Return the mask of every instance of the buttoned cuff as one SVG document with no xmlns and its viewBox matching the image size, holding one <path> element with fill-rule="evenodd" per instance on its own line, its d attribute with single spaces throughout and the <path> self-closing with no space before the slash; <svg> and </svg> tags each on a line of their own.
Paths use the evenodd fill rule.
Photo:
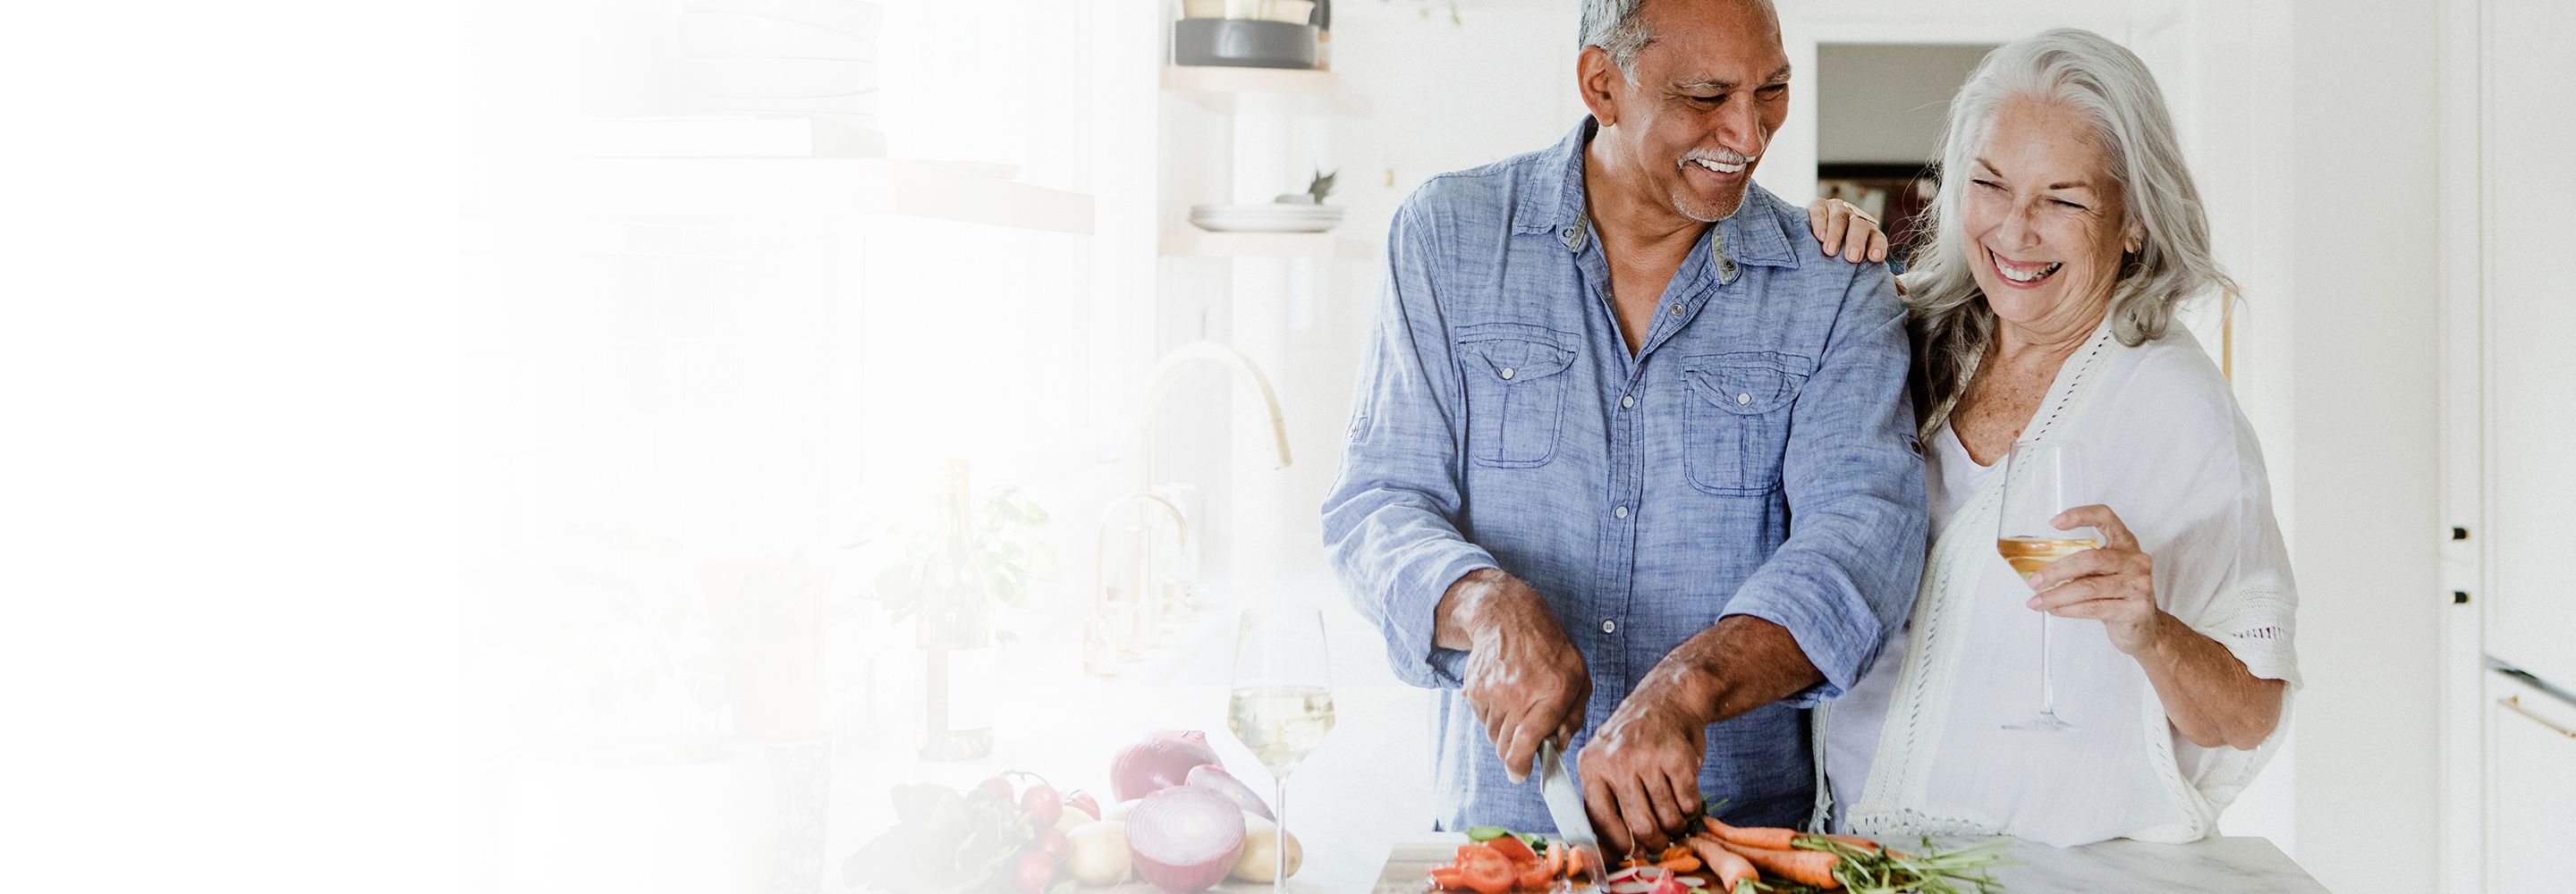
<svg viewBox="0 0 2576 894">
<path fill-rule="evenodd" d="M 1465 651 L 1435 647 L 1437 606 L 1449 587 L 1465 575 L 1481 569 L 1499 567 L 1487 551 L 1463 540 L 1429 542 L 1395 568 L 1387 620 L 1388 661 L 1391 669 L 1408 684 L 1430 688 L 1462 688 Z"/>
<path fill-rule="evenodd" d="M 1807 708 L 1840 698 L 1858 679 L 1878 652 L 1879 626 L 1873 616 L 1852 617 L 1819 604 L 1814 598 L 1771 592 L 1739 593 L 1726 607 L 1724 614 L 1753 616 L 1779 625 L 1788 631 L 1804 654 L 1826 679 L 1780 700 L 1793 707 Z"/>
</svg>

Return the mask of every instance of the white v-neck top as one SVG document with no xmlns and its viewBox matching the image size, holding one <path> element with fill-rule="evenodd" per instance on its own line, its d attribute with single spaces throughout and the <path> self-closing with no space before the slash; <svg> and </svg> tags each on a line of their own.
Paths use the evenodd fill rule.
<svg viewBox="0 0 2576 894">
<path fill-rule="evenodd" d="M 1839 701 L 1827 731 L 1825 762 L 1833 807 L 1832 825 L 1839 830 L 1850 803 L 1858 799 L 1879 745 L 1888 703 L 1895 688 L 1907 645 L 1906 631 L 1901 629 L 1887 645 L 1873 666 Z M 1977 493 L 1994 466 L 1977 465 L 1954 430 L 1946 426 L 1935 437 L 1926 464 L 1927 505 L 1930 513 L 1930 532 L 1937 537 L 1967 500 Z"/>
</svg>

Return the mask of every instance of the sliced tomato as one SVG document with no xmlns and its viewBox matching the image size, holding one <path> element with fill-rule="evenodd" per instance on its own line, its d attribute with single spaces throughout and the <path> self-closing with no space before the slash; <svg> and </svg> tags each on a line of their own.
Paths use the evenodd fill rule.
<svg viewBox="0 0 2576 894">
<path fill-rule="evenodd" d="M 1566 861 L 1566 853 L 1571 849 L 1566 845 L 1560 842 L 1548 844 L 1544 860 L 1544 864 L 1551 878 L 1567 870 Z"/>
<path fill-rule="evenodd" d="M 1473 846 L 1459 850 L 1457 865 L 1467 886 L 1481 894 L 1502 894 L 1512 889 L 1519 879 L 1519 874 L 1508 859 L 1490 847 Z"/>
<path fill-rule="evenodd" d="M 1453 866 L 1433 867 L 1429 872 L 1431 878 L 1436 885 L 1445 890 L 1465 890 L 1467 887 L 1463 873 Z"/>
<path fill-rule="evenodd" d="M 1538 856 L 1519 837 L 1507 834 L 1484 843 L 1485 846 L 1501 854 L 1515 865 L 1538 860 Z"/>
</svg>

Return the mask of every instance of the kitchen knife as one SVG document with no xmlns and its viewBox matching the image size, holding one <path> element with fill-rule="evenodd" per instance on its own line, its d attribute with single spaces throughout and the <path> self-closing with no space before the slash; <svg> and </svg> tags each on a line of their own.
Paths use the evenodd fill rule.
<svg viewBox="0 0 2576 894">
<path fill-rule="evenodd" d="M 1554 821 L 1561 839 L 1576 849 L 1592 872 L 1596 884 L 1607 867 L 1579 791 L 1564 767 L 1553 740 L 1541 741 L 1538 752 L 1539 776 L 1543 798 Z"/>
</svg>

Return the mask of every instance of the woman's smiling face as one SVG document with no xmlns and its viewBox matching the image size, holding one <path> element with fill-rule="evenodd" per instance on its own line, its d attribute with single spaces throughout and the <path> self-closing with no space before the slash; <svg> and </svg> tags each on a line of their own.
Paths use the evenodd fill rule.
<svg viewBox="0 0 2576 894">
<path fill-rule="evenodd" d="M 2009 324 L 2060 334 L 2076 328 L 2088 333 L 2099 319 L 2117 281 L 2124 251 L 2136 251 L 2140 236 L 2125 224 L 2122 189 L 2110 169 L 2111 159 L 2092 126 L 2065 102 L 2024 97 L 2005 101 L 1964 174 L 1969 180 L 1961 194 L 1963 227 L 1968 238 L 1972 273 L 1998 317 Z"/>
</svg>

